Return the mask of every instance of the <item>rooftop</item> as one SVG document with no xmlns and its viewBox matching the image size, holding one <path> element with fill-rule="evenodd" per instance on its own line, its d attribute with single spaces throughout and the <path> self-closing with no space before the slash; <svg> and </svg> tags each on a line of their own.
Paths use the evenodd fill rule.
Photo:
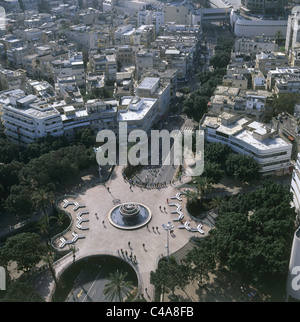
<svg viewBox="0 0 300 322">
<path fill-rule="evenodd" d="M 228 124 L 224 123 L 222 125 L 222 120 L 229 120 L 233 115 L 229 113 L 223 113 L 218 116 L 206 115 L 202 121 L 201 126 L 208 128 L 212 128 L 218 132 L 234 137 L 239 140 L 256 148 L 259 150 L 267 150 L 276 148 L 281 147 L 288 147 L 290 144 L 276 134 L 274 129 L 271 129 L 262 123 L 254 121 L 249 123 L 249 119 L 239 116 L 234 120 Z M 266 138 L 261 140 L 256 139 L 254 134 L 263 135 L 269 132 L 273 135 Z"/>
<path fill-rule="evenodd" d="M 144 98 L 140 99 L 136 98 L 133 98 L 130 102 L 128 106 L 128 109 L 124 112 L 118 113 L 118 115 L 117 119 L 119 122 L 126 121 L 135 121 L 142 120 L 151 109 L 153 107 L 157 100 L 156 99 L 148 98 Z"/>
<path fill-rule="evenodd" d="M 160 78 L 154 77 L 147 77 L 143 79 L 143 80 L 138 87 L 140 89 L 151 89 L 159 82 Z"/>
</svg>

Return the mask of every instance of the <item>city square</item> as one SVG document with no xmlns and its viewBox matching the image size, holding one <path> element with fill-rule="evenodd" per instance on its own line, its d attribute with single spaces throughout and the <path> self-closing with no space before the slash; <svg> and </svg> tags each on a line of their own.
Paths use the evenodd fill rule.
<svg viewBox="0 0 300 322">
<path fill-rule="evenodd" d="M 169 253 L 171 254 L 177 251 L 186 245 L 192 235 L 199 236 L 208 236 L 210 226 L 203 224 L 203 234 L 179 228 L 180 224 L 176 221 L 179 216 L 175 213 L 170 213 L 176 209 L 168 204 L 175 202 L 181 205 L 184 216 L 184 221 L 190 222 L 190 227 L 196 228 L 199 224 L 190 218 L 185 209 L 186 198 L 183 195 L 182 201 L 170 199 L 185 189 L 179 187 L 183 184 L 178 180 L 172 185 L 169 184 L 165 187 L 152 189 L 142 188 L 138 186 L 132 186 L 122 178 L 122 167 L 116 167 L 113 178 L 103 184 L 100 184 L 83 192 L 78 194 L 75 199 L 68 198 L 68 202 L 73 201 L 86 207 L 74 211 L 72 204 L 65 209 L 72 215 L 73 223 L 68 232 L 63 236 L 72 239 L 71 234 L 74 230 L 85 237 L 76 241 L 76 260 L 93 255 L 103 255 L 107 254 L 117 256 L 121 256 L 121 249 L 136 256 L 137 264 L 132 264 L 135 266 L 140 278 L 140 282 L 139 289 L 142 294 L 146 294 L 146 288 L 149 296 L 148 300 L 153 300 L 153 285 L 150 284 L 150 272 L 155 271 L 159 259 L 167 255 L 167 239 L 169 238 Z M 147 206 L 151 210 L 152 216 L 150 221 L 142 227 L 131 230 L 121 229 L 114 226 L 109 222 L 109 213 L 117 204 L 128 203 L 140 203 Z M 76 227 L 76 215 L 79 210 L 88 211 L 84 218 L 88 218 L 89 222 L 83 222 L 81 226 L 89 229 L 81 230 Z M 60 260 L 56 266 L 56 272 L 58 277 L 66 267 L 72 263 L 72 256 L 67 256 L 65 260 Z M 172 234 L 164 229 L 162 225 L 167 225 L 170 221 L 174 227 Z M 59 238 L 53 242 L 59 245 Z M 64 201 L 63 200 L 60 205 L 63 209 Z M 171 234 L 168 238 L 167 234 Z"/>
</svg>

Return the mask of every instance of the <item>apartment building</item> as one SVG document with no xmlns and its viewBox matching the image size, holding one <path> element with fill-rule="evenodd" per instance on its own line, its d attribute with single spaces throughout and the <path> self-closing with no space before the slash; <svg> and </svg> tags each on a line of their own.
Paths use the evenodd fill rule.
<svg viewBox="0 0 300 322">
<path fill-rule="evenodd" d="M 137 87 L 136 90 L 136 95 L 140 97 L 147 98 L 154 98 L 158 100 L 158 115 L 162 115 L 166 113 L 169 107 L 170 103 L 170 95 L 171 85 L 168 83 L 162 83 L 160 78 L 158 77 L 145 77 Z"/>
<path fill-rule="evenodd" d="M 267 88 L 269 91 L 273 91 L 275 86 L 277 78 L 278 79 L 280 79 L 286 75 L 293 75 L 297 76 L 300 75 L 300 71 L 298 67 L 280 67 L 282 68 L 277 68 L 274 70 L 269 70 L 266 79 L 266 81 Z"/>
<path fill-rule="evenodd" d="M 138 19 L 137 22 L 138 27 L 140 27 L 142 25 L 154 25 L 156 33 L 158 34 L 161 26 L 165 23 L 165 14 L 163 11 L 153 10 L 140 10 L 142 11 L 138 11 L 137 18 Z"/>
<path fill-rule="evenodd" d="M 67 77 L 69 76 L 65 77 L 57 77 L 56 80 L 55 85 L 55 89 L 58 94 L 58 96 L 62 98 L 66 103 L 71 105 L 78 109 L 82 108 L 84 106 L 84 102 L 82 97 L 78 86 L 76 82 L 76 78 L 73 76 Z"/>
<path fill-rule="evenodd" d="M 22 60 L 24 56 L 28 54 L 28 50 L 27 47 L 19 47 L 15 48 L 12 48 L 6 51 L 7 60 L 12 67 L 17 68 L 22 68 Z"/>
<path fill-rule="evenodd" d="M 172 4 L 174 5 L 169 4 L 171 5 L 165 5 L 164 10 L 165 18 L 165 22 L 174 22 L 177 24 L 188 25 L 192 25 L 192 15 L 189 8 L 187 6 Z"/>
<path fill-rule="evenodd" d="M 285 46 L 285 51 L 288 56 L 290 56 L 293 49 L 299 47 L 300 43 L 299 23 L 300 21 L 300 8 L 299 6 L 295 6 L 292 10 L 291 14 L 288 17 L 288 21 L 286 33 Z"/>
<path fill-rule="evenodd" d="M 150 71 L 156 70 L 160 72 L 166 71 L 168 63 L 160 56 L 160 51 L 157 49 L 140 49 L 136 54 L 135 66 L 136 68 L 136 76 L 139 81 L 142 78 L 144 74 Z"/>
<path fill-rule="evenodd" d="M 76 80 L 77 85 L 80 86 L 84 86 L 85 84 L 85 73 L 82 53 L 80 52 L 77 52 L 73 53 L 69 53 L 68 58 L 66 59 L 62 59 L 62 58 L 52 61 L 51 63 L 53 67 L 53 76 L 55 77 L 74 76 Z"/>
<path fill-rule="evenodd" d="M 114 35 L 114 45 L 133 45 L 134 43 L 134 37 L 136 29 L 130 24 L 128 25 L 121 25 L 115 30 Z"/>
<path fill-rule="evenodd" d="M 267 75 L 268 71 L 273 70 L 280 67 L 287 67 L 289 66 L 289 62 L 287 57 L 286 57 L 284 53 L 278 52 L 273 52 L 271 53 L 261 53 L 257 55 L 256 56 L 256 61 L 255 68 L 259 69 L 265 76 Z"/>
<path fill-rule="evenodd" d="M 101 73 L 105 75 L 107 81 L 115 81 L 116 79 L 117 65 L 116 55 L 114 54 L 100 54 L 96 53 L 98 54 L 92 54 L 90 57 L 90 69 L 92 72 L 100 74 Z"/>
<path fill-rule="evenodd" d="M 235 52 L 240 53 L 242 53 L 254 55 L 258 54 L 262 52 L 274 52 L 278 51 L 278 46 L 275 41 L 274 39 L 262 36 L 256 36 L 254 37 L 236 37 L 234 47 Z"/>
<path fill-rule="evenodd" d="M 38 100 L 36 95 L 28 95 L 14 100 L 13 94 L 10 98 L 10 103 L 3 106 L 2 109 L 3 113 L 2 117 L 4 129 L 4 132 L 9 139 L 14 142 L 23 145 L 33 143 L 37 138 L 49 135 L 55 136 L 59 136 L 63 135 L 63 126 L 60 114 L 51 104 Z"/>
<path fill-rule="evenodd" d="M 285 74 L 278 76 L 275 80 L 274 91 L 276 94 L 291 93 L 300 93 L 300 75 L 298 74 Z"/>
<path fill-rule="evenodd" d="M 208 143 L 213 142 L 219 142 L 227 145 L 235 152 L 247 155 L 252 156 L 259 166 L 259 171 L 263 176 L 272 175 L 280 175 L 292 172 L 291 157 L 292 145 L 289 141 L 281 138 L 275 129 L 262 123 L 246 118 L 243 116 L 224 112 L 219 115 L 205 114 L 200 122 L 200 129 L 205 130 L 205 139 Z"/>
<path fill-rule="evenodd" d="M 92 128 L 96 133 L 101 130 L 106 129 L 117 131 L 117 122 L 116 120 L 118 108 L 118 102 L 113 99 L 104 100 L 98 99 L 88 100 L 85 105 L 83 109 L 76 109 L 71 105 L 64 106 L 61 115 L 63 126 L 65 136 L 70 140 L 72 140 L 76 134 L 77 131 L 83 128 Z"/>
<path fill-rule="evenodd" d="M 120 101 L 120 106 L 117 118 L 117 122 L 126 122 L 128 132 L 137 129 L 142 130 L 149 134 L 151 128 L 157 119 L 158 109 L 158 100 L 153 98 L 144 98 L 129 96 L 123 96 Z"/>
<path fill-rule="evenodd" d="M 26 71 L 21 69 L 16 70 L 0 69 L 0 83 L 1 91 L 8 89 L 20 89 L 25 90 L 26 82 L 27 78 L 26 75 Z"/>
<path fill-rule="evenodd" d="M 154 25 L 142 25 L 136 29 L 134 35 L 134 39 L 133 44 L 136 45 L 142 46 L 145 48 L 150 48 L 152 42 L 154 42 L 156 38 L 156 33 Z"/>
<path fill-rule="evenodd" d="M 50 100 L 56 97 L 56 93 L 52 85 L 47 82 L 47 81 L 27 80 L 26 87 L 26 92 L 30 94 L 36 95 L 39 98 L 45 100 L 49 99 Z"/>
<path fill-rule="evenodd" d="M 272 93 L 265 90 L 243 90 L 236 87 L 229 87 L 219 85 L 216 89 L 213 96 L 212 96 L 208 107 L 210 113 L 214 113 L 221 114 L 222 112 L 226 112 L 234 114 L 244 114 L 255 118 L 255 120 L 260 121 L 266 109 L 266 101 L 268 97 L 272 95 Z"/>
<path fill-rule="evenodd" d="M 116 55 L 117 61 L 123 65 L 134 65 L 135 63 L 135 52 L 133 47 L 131 46 L 126 45 L 122 46 L 118 46 Z"/>
</svg>

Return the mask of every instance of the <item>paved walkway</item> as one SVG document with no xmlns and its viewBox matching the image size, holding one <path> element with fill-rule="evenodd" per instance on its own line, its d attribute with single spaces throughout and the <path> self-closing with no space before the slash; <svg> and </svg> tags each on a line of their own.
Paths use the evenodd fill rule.
<svg viewBox="0 0 300 322">
<path fill-rule="evenodd" d="M 166 255 L 167 233 L 162 227 L 162 224 L 167 224 L 170 220 L 174 225 L 175 238 L 170 236 L 169 240 L 170 254 L 174 253 L 188 243 L 190 237 L 194 235 L 199 236 L 206 236 L 210 228 L 203 224 L 204 235 L 190 232 L 185 229 L 177 229 L 178 223 L 171 220 L 179 216 L 170 213 L 171 207 L 167 205 L 167 199 L 171 200 L 170 197 L 175 195 L 179 190 L 174 185 L 159 189 L 144 189 L 137 187 L 130 188 L 129 183 L 125 182 L 122 176 L 122 168 L 117 166 L 112 177 L 105 185 L 96 186 L 87 190 L 78 196 L 75 200 L 80 204 L 84 204 L 87 208 L 82 208 L 76 211 L 72 211 L 74 206 L 68 206 L 67 210 L 72 214 L 74 221 L 73 227 L 69 233 L 64 236 L 68 239 L 72 239 L 71 234 L 74 230 L 79 234 L 84 234 L 86 238 L 77 240 L 76 245 L 78 249 L 76 256 L 77 259 L 96 254 L 113 254 L 119 257 L 118 250 L 123 249 L 136 256 L 138 263 L 137 267 L 141 278 L 141 291 L 149 301 L 153 301 L 154 297 L 154 289 L 152 284 L 150 284 L 150 272 L 156 269 L 159 258 Z M 110 224 L 108 220 L 108 213 L 116 205 L 116 200 L 122 203 L 127 202 L 138 202 L 146 205 L 152 211 L 152 218 L 149 223 L 149 227 L 145 226 L 139 229 L 133 230 L 120 230 Z M 82 231 L 76 228 L 76 214 L 81 210 L 86 210 L 90 213 L 82 217 L 88 218 L 90 222 L 83 222 L 81 226 L 86 226 L 90 229 Z M 55 268 L 58 275 L 63 271 L 66 266 L 72 262 L 72 256 L 67 256 L 66 259 L 57 263 Z M 187 216 L 185 210 L 185 204 L 186 200 L 184 197 L 182 201 L 174 201 L 181 204 L 185 215 L 185 219 L 190 221 L 190 227 L 196 227 L 197 223 L 190 220 Z M 166 207 L 166 212 L 160 210 L 158 206 Z M 155 226 L 155 232 L 151 229 Z M 127 243 L 130 241 L 130 249 Z M 149 296 L 146 296 L 145 288 Z M 60 242 L 58 238 L 57 245 Z"/>
</svg>

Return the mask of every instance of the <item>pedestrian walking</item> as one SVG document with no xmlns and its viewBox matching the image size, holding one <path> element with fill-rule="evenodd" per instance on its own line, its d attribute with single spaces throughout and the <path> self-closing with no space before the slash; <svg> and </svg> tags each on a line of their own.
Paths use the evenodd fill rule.
<svg viewBox="0 0 300 322">
<path fill-rule="evenodd" d="M 167 205 L 169 202 L 167 197 L 167 199 Z"/>
</svg>

